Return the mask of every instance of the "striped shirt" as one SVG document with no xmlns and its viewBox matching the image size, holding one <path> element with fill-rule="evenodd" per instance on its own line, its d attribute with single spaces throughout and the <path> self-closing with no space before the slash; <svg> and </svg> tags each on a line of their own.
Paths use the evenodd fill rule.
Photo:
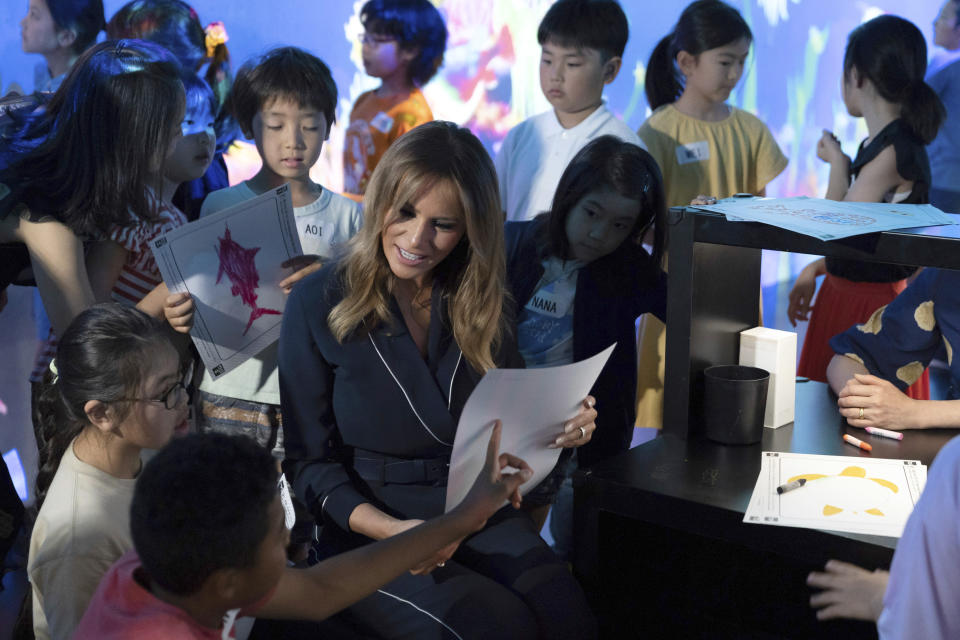
<svg viewBox="0 0 960 640">
<path fill-rule="evenodd" d="M 120 274 L 111 292 L 113 300 L 129 306 L 134 306 L 163 281 L 150 248 L 150 242 L 157 237 L 187 223 L 187 218 L 180 210 L 170 203 L 162 201 L 157 204 L 157 221 L 148 221 L 138 220 L 136 224 L 131 226 L 115 226 L 107 237 L 127 250 L 127 256 Z"/>
<path fill-rule="evenodd" d="M 134 225 L 113 227 L 107 238 L 126 249 L 127 255 L 120 274 L 111 291 L 111 299 L 127 306 L 135 306 L 152 290 L 163 281 L 150 248 L 150 242 L 155 238 L 187 223 L 187 217 L 177 208 L 168 202 L 153 200 L 157 207 L 157 217 L 155 221 L 136 220 Z M 56 354 L 57 338 L 52 329 L 46 339 L 39 344 L 32 372 L 29 378 L 31 382 L 40 382 Z"/>
</svg>

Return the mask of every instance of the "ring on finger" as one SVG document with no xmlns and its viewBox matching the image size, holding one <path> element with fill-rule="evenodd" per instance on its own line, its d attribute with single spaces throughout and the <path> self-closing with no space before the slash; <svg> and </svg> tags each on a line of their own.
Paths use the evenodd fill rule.
<svg viewBox="0 0 960 640">
<path fill-rule="evenodd" d="M 582 439 L 586 438 L 587 433 L 584 427 L 582 426 L 580 427 L 579 427 L 581 435 L 580 438 Z"/>
<path fill-rule="evenodd" d="M 864 420 L 864 408 L 862 407 L 859 408 L 858 419 L 862 420 L 863 418 Z"/>
</svg>

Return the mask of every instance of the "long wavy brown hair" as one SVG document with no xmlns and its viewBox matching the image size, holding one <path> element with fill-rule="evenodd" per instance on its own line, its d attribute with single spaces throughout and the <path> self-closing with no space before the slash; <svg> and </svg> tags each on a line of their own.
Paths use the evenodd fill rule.
<svg viewBox="0 0 960 640">
<path fill-rule="evenodd" d="M 330 312 L 327 323 L 338 342 L 393 322 L 389 303 L 397 281 L 382 250 L 382 233 L 387 226 L 396 220 L 404 207 L 413 205 L 438 183 L 447 182 L 457 196 L 464 218 L 466 231 L 458 246 L 435 270 L 435 285 L 441 287 L 454 337 L 468 362 L 479 372 L 495 367 L 494 356 L 502 340 L 505 328 L 503 315 L 505 270 L 503 220 L 495 168 L 480 141 L 467 130 L 449 122 L 435 121 L 420 126 L 405 134 L 389 147 L 374 171 L 364 197 L 364 226 L 352 240 L 339 267 L 345 296 Z"/>
</svg>

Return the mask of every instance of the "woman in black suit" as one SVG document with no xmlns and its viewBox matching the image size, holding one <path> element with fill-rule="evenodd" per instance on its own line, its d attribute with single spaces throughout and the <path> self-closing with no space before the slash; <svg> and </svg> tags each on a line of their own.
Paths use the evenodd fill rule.
<svg viewBox="0 0 960 640">
<path fill-rule="evenodd" d="M 397 534 L 443 511 L 449 460 L 460 411 L 487 368 L 521 366 L 512 319 L 505 313 L 503 229 L 495 170 L 481 143 L 465 129 L 443 122 L 432 122 L 405 134 L 387 151 L 373 175 L 365 199 L 365 224 L 343 259 L 303 281 L 288 298 L 279 350 L 280 378 L 286 457 L 284 468 L 297 493 L 322 526 L 321 549 L 328 555 Z M 456 638 L 595 638 L 596 626 L 579 585 L 543 541 L 527 513 L 502 508 L 481 531 L 439 552 L 436 556 L 347 611 L 353 623 L 381 637 Z M 558 433 L 556 446 L 575 447 L 590 441 L 596 415 L 589 397 L 578 415 Z"/>
</svg>

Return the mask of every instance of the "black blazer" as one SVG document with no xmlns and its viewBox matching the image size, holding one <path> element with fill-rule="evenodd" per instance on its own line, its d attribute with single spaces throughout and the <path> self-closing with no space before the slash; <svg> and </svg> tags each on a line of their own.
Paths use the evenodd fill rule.
<svg viewBox="0 0 960 640">
<path fill-rule="evenodd" d="M 466 362 L 450 330 L 441 282 L 434 286 L 426 362 L 409 334 L 393 300 L 393 324 L 337 343 L 327 324 L 328 313 L 344 297 L 336 264 L 330 264 L 295 287 L 286 304 L 278 352 L 280 389 L 286 458 L 283 467 L 295 490 L 319 522 L 335 525 L 341 532 L 349 532 L 348 517 L 359 504 L 368 502 L 399 518 L 429 518 L 443 513 L 446 489 L 445 475 L 441 480 L 402 482 L 379 482 L 361 478 L 354 460 L 382 458 L 393 464 L 411 460 L 449 460 L 461 410 L 482 375 Z M 515 342 L 509 335 L 497 359 L 502 366 L 523 367 Z"/>
<path fill-rule="evenodd" d="M 616 342 L 616 346 L 591 392 L 597 401 L 597 428 L 590 443 L 577 449 L 578 463 L 584 467 L 629 448 L 636 416 L 637 357 L 635 319 L 648 311 L 665 322 L 666 312 L 666 276 L 642 247 L 625 244 L 609 255 L 590 263 L 579 271 L 574 302 L 573 335 L 573 356 L 576 361 L 592 356 Z M 508 283 L 518 308 L 522 309 L 532 296 L 544 271 L 538 249 L 538 238 L 545 233 L 545 219 L 539 218 L 531 221 L 507 222 L 505 226 Z"/>
</svg>

